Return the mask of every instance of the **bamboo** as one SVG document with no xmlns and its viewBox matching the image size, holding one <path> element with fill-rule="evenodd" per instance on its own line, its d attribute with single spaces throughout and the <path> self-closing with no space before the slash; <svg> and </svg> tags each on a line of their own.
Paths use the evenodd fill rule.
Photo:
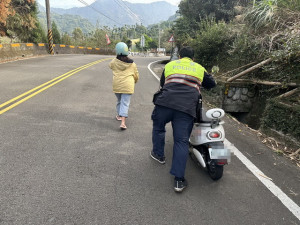
<svg viewBox="0 0 300 225">
<path fill-rule="evenodd" d="M 271 86 L 280 86 L 295 87 L 299 87 L 300 85 L 296 83 L 287 83 L 287 84 L 279 82 L 266 81 L 256 80 L 239 79 L 235 80 L 241 82 L 246 82 L 254 84 L 259 84 Z"/>
<path fill-rule="evenodd" d="M 282 102 L 280 102 L 276 103 L 291 110 L 292 110 L 295 108 L 292 106 Z"/>
<path fill-rule="evenodd" d="M 293 153 L 292 153 L 288 156 L 292 157 L 290 156 L 295 156 L 299 154 L 300 153 L 300 149 L 299 149 Z"/>
<path fill-rule="evenodd" d="M 288 97 L 296 93 L 300 90 L 299 88 L 296 88 L 279 96 L 277 97 L 281 99 L 284 98 Z"/>
<path fill-rule="evenodd" d="M 252 65 L 256 63 L 257 62 L 253 62 L 251 63 L 250 63 L 246 65 L 240 67 L 227 72 L 221 75 L 222 76 L 224 76 L 235 71 L 246 67 Z"/>
<path fill-rule="evenodd" d="M 227 82 L 230 82 L 250 72 L 262 66 L 271 62 L 273 60 L 270 58 L 268 59 L 263 61 L 259 63 L 254 66 L 253 66 L 238 74 L 228 79 Z"/>
<path fill-rule="evenodd" d="M 295 83 L 288 83 L 286 84 L 279 82 L 263 81 L 253 81 L 254 83 L 259 84 L 267 85 L 272 86 L 284 86 L 293 87 L 297 87 L 300 86 Z"/>
</svg>

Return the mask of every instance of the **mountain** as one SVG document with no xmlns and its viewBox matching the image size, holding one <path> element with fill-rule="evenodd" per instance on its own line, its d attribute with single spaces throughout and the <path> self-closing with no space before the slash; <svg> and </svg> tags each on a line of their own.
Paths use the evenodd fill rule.
<svg viewBox="0 0 300 225">
<path fill-rule="evenodd" d="M 62 15 L 66 14 L 73 15 L 78 15 L 90 21 L 94 25 L 98 24 L 101 26 L 107 26 L 111 27 L 116 26 L 118 27 L 126 25 L 133 25 L 142 23 L 145 26 L 167 20 L 171 16 L 175 14 L 178 9 L 178 7 L 168 3 L 164 1 L 149 3 L 150 4 L 124 2 L 120 0 L 98 0 L 89 6 L 83 7 L 77 7 L 68 9 L 54 8 L 51 9 L 51 13 L 54 13 Z"/>
<path fill-rule="evenodd" d="M 55 22 L 61 34 L 66 33 L 71 34 L 75 28 L 80 27 L 84 34 L 85 33 L 89 33 L 94 30 L 95 30 L 95 26 L 87 19 L 83 18 L 82 17 L 78 15 L 74 15 L 64 14 L 63 15 L 53 12 L 51 12 L 51 20 Z M 47 29 L 47 24 L 45 8 L 43 6 L 39 5 L 39 11 L 38 18 L 41 23 L 41 24 L 46 31 Z"/>
</svg>

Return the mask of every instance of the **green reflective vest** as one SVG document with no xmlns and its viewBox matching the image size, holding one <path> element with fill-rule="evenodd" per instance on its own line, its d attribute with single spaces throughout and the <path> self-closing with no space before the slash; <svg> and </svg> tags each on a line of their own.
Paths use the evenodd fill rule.
<svg viewBox="0 0 300 225">
<path fill-rule="evenodd" d="M 165 76 L 166 80 L 170 75 L 178 74 L 191 76 L 196 78 L 201 82 L 203 81 L 204 73 L 205 72 L 206 72 L 205 68 L 200 65 L 200 64 L 193 62 L 193 60 L 189 58 L 186 57 L 179 60 L 176 60 L 168 63 L 165 67 Z"/>
</svg>

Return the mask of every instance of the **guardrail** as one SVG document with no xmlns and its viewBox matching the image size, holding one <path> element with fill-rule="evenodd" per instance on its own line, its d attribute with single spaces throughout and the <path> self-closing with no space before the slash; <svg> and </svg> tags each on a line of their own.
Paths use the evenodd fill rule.
<svg viewBox="0 0 300 225">
<path fill-rule="evenodd" d="M 48 51 L 48 44 L 42 43 L 15 43 L 11 44 L 0 44 L 0 60 L 2 61 L 9 60 L 17 58 L 25 57 L 29 57 L 41 55 L 45 55 L 49 54 Z M 106 48 L 95 48 L 89 47 L 77 46 L 58 44 L 54 44 L 54 50 L 55 54 L 90 54 L 109 55 L 113 55 L 115 54 L 113 50 Z"/>
</svg>

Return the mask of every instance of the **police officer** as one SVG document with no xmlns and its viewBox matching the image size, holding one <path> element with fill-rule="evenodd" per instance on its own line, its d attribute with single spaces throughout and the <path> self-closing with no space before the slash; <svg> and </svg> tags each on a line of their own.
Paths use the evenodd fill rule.
<svg viewBox="0 0 300 225">
<path fill-rule="evenodd" d="M 160 84 L 161 88 L 159 94 L 156 95 L 154 101 L 155 107 L 151 117 L 153 121 L 153 130 L 152 135 L 153 149 L 150 154 L 151 158 L 155 160 L 161 164 L 165 164 L 164 146 L 165 144 L 165 127 L 168 122 L 171 122 L 173 130 L 173 139 L 174 139 L 172 164 L 170 173 L 175 176 L 174 181 L 174 190 L 177 192 L 182 192 L 187 185 L 187 181 L 184 177 L 189 148 L 189 138 L 192 130 L 194 119 L 196 116 L 196 110 L 200 95 L 200 86 L 201 86 L 207 89 L 213 88 L 216 84 L 212 76 L 208 74 L 204 67 L 193 61 L 194 57 L 194 50 L 190 47 L 183 47 L 179 53 L 180 58 L 181 59 L 167 63 L 161 77 Z"/>
</svg>

